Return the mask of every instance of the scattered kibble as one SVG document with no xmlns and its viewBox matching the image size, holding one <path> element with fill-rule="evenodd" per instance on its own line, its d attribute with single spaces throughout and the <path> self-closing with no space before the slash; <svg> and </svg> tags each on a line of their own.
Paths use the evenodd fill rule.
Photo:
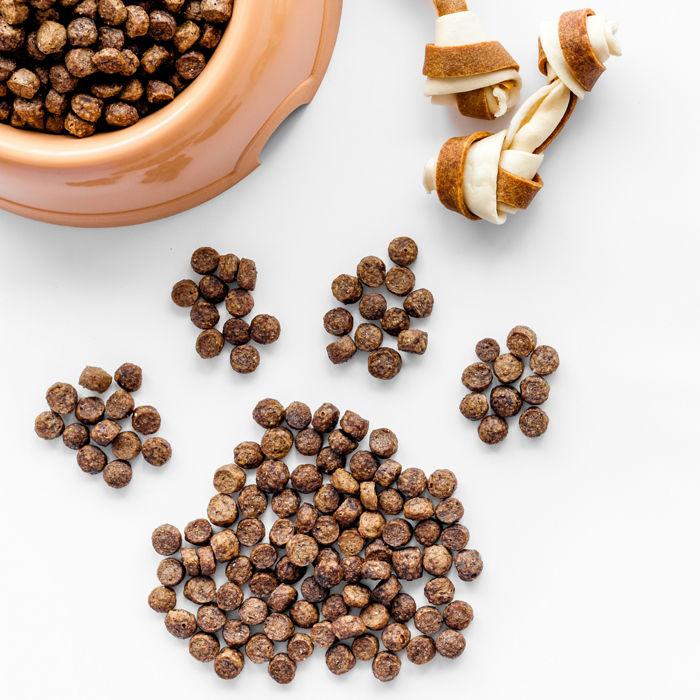
<svg viewBox="0 0 700 700">
<path fill-rule="evenodd" d="M 258 442 L 241 442 L 234 450 L 234 463 L 218 467 L 212 480 L 216 493 L 209 502 L 206 518 L 194 518 L 181 532 L 171 524 L 158 526 L 151 537 L 154 550 L 163 557 L 157 569 L 158 585 L 148 596 L 149 607 L 165 616 L 165 628 L 176 637 L 188 640 L 190 654 L 201 663 L 211 663 L 219 678 L 234 679 L 247 662 L 266 665 L 270 678 L 287 685 L 316 648 L 325 650 L 325 663 L 332 674 L 345 675 L 359 662 L 370 662 L 373 675 L 382 682 L 392 681 L 400 672 L 402 650 L 412 664 L 426 664 L 437 655 L 455 659 L 466 648 L 463 633 L 474 617 L 471 605 L 455 598 L 452 566 L 460 580 L 473 581 L 484 567 L 478 551 L 467 548 L 470 532 L 458 522 L 465 509 L 454 495 L 458 480 L 450 469 L 438 469 L 429 475 L 417 468 L 404 469 L 393 457 L 398 449 L 398 437 L 386 427 L 372 430 L 364 417 L 326 402 L 314 412 L 303 402 L 282 403 L 269 397 L 257 403 L 252 417 L 265 432 Z M 419 608 L 415 598 L 402 590 L 403 582 L 423 579 L 426 604 Z M 185 598 L 199 606 L 196 615 L 176 607 L 179 585 Z M 262 518 L 269 505 L 277 517 L 267 533 Z M 111 479 L 122 476 L 113 462 L 101 466 Z M 295 445 L 302 461 L 292 468 L 290 454 Z M 217 568 L 225 569 L 226 582 L 218 584 Z M 364 276 L 382 268 L 367 262 Z M 143 452 L 159 452 L 148 444 L 151 437 L 143 443 Z M 420 635 L 413 637 L 408 624 L 413 622 Z"/>
<path fill-rule="evenodd" d="M 469 366 L 463 371 L 462 382 L 471 391 L 460 401 L 460 410 L 463 416 L 470 421 L 479 422 L 478 433 L 481 440 L 488 445 L 495 445 L 503 441 L 508 435 L 508 419 L 519 415 L 519 426 L 522 433 L 529 438 L 541 437 L 547 430 L 549 423 L 548 415 L 539 407 L 549 399 L 550 385 L 544 377 L 554 373 L 559 367 L 559 355 L 554 348 L 544 345 L 537 346 L 537 335 L 530 327 L 520 325 L 513 328 L 508 335 L 506 344 L 509 352 L 502 354 L 500 344 L 493 338 L 485 338 L 476 344 L 475 352 L 480 361 Z M 492 389 L 487 397 L 486 392 L 492 384 L 494 376 L 501 383 Z M 522 378 L 525 371 L 526 361 L 534 374 Z M 520 380 L 519 387 L 512 386 Z M 489 416 L 489 406 L 494 412 Z M 521 414 L 524 404 L 527 409 Z"/>
<path fill-rule="evenodd" d="M 226 343 L 233 346 L 229 357 L 231 367 L 237 374 L 248 374 L 254 372 L 260 364 L 259 350 L 249 342 L 253 341 L 261 346 L 273 343 L 279 338 L 281 330 L 279 321 L 273 316 L 266 314 L 257 314 L 249 323 L 244 320 L 254 309 L 254 301 L 251 291 L 255 289 L 258 273 L 255 261 L 232 254 L 221 255 L 212 247 L 203 247 L 194 251 L 190 261 L 193 271 L 202 276 L 199 283 L 188 279 L 181 280 L 174 285 L 171 294 L 172 301 L 181 308 L 189 308 L 191 322 L 202 331 L 195 341 L 195 350 L 202 359 L 212 359 L 221 354 Z M 328 331 L 337 335 L 344 335 L 337 330 L 342 326 L 342 319 L 334 317 L 331 312 L 327 322 Z M 218 307 L 222 302 L 231 318 L 225 321 L 221 332 L 217 328 L 221 318 Z"/>
<path fill-rule="evenodd" d="M 41 439 L 52 440 L 62 436 L 63 444 L 68 448 L 76 451 L 76 459 L 80 470 L 89 474 L 101 473 L 106 484 L 119 489 L 129 484 L 133 473 L 130 462 L 142 454 L 146 462 L 157 467 L 164 466 L 172 456 L 171 444 L 162 437 L 153 436 L 161 427 L 160 413 L 152 406 L 145 405 L 137 406 L 131 392 L 139 390 L 142 384 L 142 370 L 137 364 L 125 363 L 114 372 L 114 381 L 120 386 L 105 401 L 99 396 L 79 397 L 78 392 L 72 385 L 60 382 L 54 384 L 46 391 L 46 400 L 51 410 L 40 413 L 35 420 L 35 432 Z M 112 385 L 113 377 L 102 368 L 87 366 L 80 375 L 79 385 L 87 389 L 104 394 Z M 133 431 L 124 429 L 126 420 L 130 420 Z M 71 414 L 75 414 L 76 422 L 66 424 Z M 105 450 L 110 450 L 113 457 L 111 462 Z M 142 442 L 139 434 L 149 437 Z"/>
<path fill-rule="evenodd" d="M 367 256 L 358 263 L 356 275 L 340 274 L 331 284 L 332 295 L 345 306 L 331 309 L 324 317 L 323 323 L 325 331 L 339 338 L 326 347 L 329 360 L 334 364 L 343 364 L 351 360 L 359 351 L 367 354 L 368 372 L 377 379 L 387 380 L 396 377 L 402 368 L 401 355 L 394 349 L 383 345 L 387 335 L 397 337 L 397 349 L 404 354 L 422 355 L 427 351 L 428 334 L 424 331 L 411 328 L 411 319 L 423 319 L 431 315 L 434 304 L 433 294 L 425 288 L 415 289 L 415 276 L 409 267 L 417 259 L 418 249 L 414 241 L 407 237 L 398 237 L 389 244 L 389 257 L 396 265 L 388 270 L 384 261 L 376 256 Z M 378 323 L 360 323 L 353 334 L 354 318 L 346 307 L 358 302 L 361 318 Z M 403 307 L 388 307 L 386 297 L 375 290 L 383 286 L 389 294 L 403 298 Z M 365 294 L 365 289 L 373 290 Z"/>
<path fill-rule="evenodd" d="M 1 0 L 0 5 L 0 120 L 14 127 L 83 138 L 96 133 L 128 127 L 171 101 L 198 77 L 210 59 L 232 14 L 234 0 L 157 0 L 141 5 L 127 5 L 121 0 L 34 0 L 28 4 L 23 0 Z M 179 303 L 186 304 L 188 290 L 184 288 L 178 294 Z"/>
</svg>

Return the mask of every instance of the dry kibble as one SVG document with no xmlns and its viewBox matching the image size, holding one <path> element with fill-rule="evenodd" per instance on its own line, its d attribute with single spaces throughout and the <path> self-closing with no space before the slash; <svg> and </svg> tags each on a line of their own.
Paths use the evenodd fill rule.
<svg viewBox="0 0 700 700">
<path fill-rule="evenodd" d="M 414 329 L 400 331 L 398 338 L 398 349 L 403 352 L 422 355 L 427 351 L 428 335 L 425 331 Z"/>
<path fill-rule="evenodd" d="M 441 532 L 441 527 L 439 523 L 432 519 L 427 519 L 417 523 L 414 529 L 414 536 L 417 542 L 428 548 L 440 538 Z"/>
<path fill-rule="evenodd" d="M 340 413 L 337 407 L 330 403 L 324 403 L 316 410 L 312 418 L 312 425 L 314 429 L 321 433 L 328 433 L 334 429 L 340 418 Z"/>
<path fill-rule="evenodd" d="M 92 445 L 86 445 L 78 450 L 76 457 L 78 465 L 83 472 L 91 474 L 95 474 L 103 471 L 107 464 L 107 458 L 104 452 Z"/>
<path fill-rule="evenodd" d="M 306 404 L 296 401 L 290 404 L 284 411 L 284 417 L 288 425 L 295 430 L 303 430 L 307 428 L 311 422 L 312 416 L 310 408 Z"/>
<path fill-rule="evenodd" d="M 310 636 L 314 645 L 323 648 L 329 648 L 336 642 L 336 638 L 332 628 L 332 622 L 327 620 L 314 624 L 310 631 Z"/>
<path fill-rule="evenodd" d="M 383 630 L 382 637 L 382 641 L 385 647 L 391 651 L 400 651 L 404 649 L 410 640 L 410 632 L 404 624 L 397 622 L 392 622 Z"/>
<path fill-rule="evenodd" d="M 296 602 L 297 594 L 296 589 L 292 586 L 283 582 L 273 590 L 269 595 L 267 601 L 268 607 L 276 613 L 280 613 L 286 611 Z M 272 639 L 275 639 L 269 634 L 267 635 Z"/>
<path fill-rule="evenodd" d="M 528 357 L 533 351 L 537 344 L 537 336 L 533 330 L 525 326 L 517 326 L 509 332 L 507 340 L 507 347 L 514 356 L 522 358 Z"/>
<path fill-rule="evenodd" d="M 365 510 L 372 511 L 376 511 L 378 508 L 378 497 L 376 488 L 376 484 L 372 481 L 361 482 L 359 495 L 361 504 Z"/>
<path fill-rule="evenodd" d="M 362 572 L 363 561 L 362 558 L 356 555 L 350 555 L 343 558 L 340 563 L 342 568 L 343 578 L 347 583 L 354 584 L 359 582 L 363 579 Z"/>
<path fill-rule="evenodd" d="M 366 579 L 375 580 L 385 580 L 389 578 L 391 574 L 391 564 L 385 561 L 377 560 L 367 560 L 363 563 L 362 570 L 362 577 Z"/>
<path fill-rule="evenodd" d="M 546 413 L 539 408 L 534 407 L 527 410 L 520 416 L 519 423 L 520 429 L 526 437 L 533 438 L 542 436 L 546 431 L 548 427 L 549 419 Z"/>
<path fill-rule="evenodd" d="M 205 275 L 200 281 L 198 286 L 201 296 L 206 300 L 216 304 L 220 303 L 226 299 L 228 292 L 228 286 L 215 276 L 211 275 Z"/>
<path fill-rule="evenodd" d="M 385 282 L 386 274 L 386 270 L 385 263 L 379 258 L 375 256 L 368 256 L 361 260 L 357 267 L 357 276 L 362 284 L 374 288 L 379 287 Z"/>
<path fill-rule="evenodd" d="M 35 418 L 34 429 L 37 436 L 43 439 L 50 440 L 56 439 L 64 432 L 65 426 L 64 422 L 60 415 L 52 411 L 44 411 Z"/>
<path fill-rule="evenodd" d="M 160 562 L 157 572 L 157 576 L 160 582 L 163 586 L 172 587 L 176 586 L 183 580 L 185 573 L 185 569 L 181 562 L 173 558 L 166 558 Z"/>
<path fill-rule="evenodd" d="M 414 318 L 426 318 L 432 314 L 434 303 L 434 298 L 431 292 L 426 289 L 420 289 L 409 292 L 404 301 L 403 306 L 408 315 Z"/>
<path fill-rule="evenodd" d="M 261 543 L 252 548 L 250 555 L 250 558 L 253 565 L 258 571 L 262 571 L 266 569 L 272 569 L 276 563 L 278 555 L 275 547 L 267 543 Z M 267 593 L 268 594 L 277 586 L 276 582 Z"/>
<path fill-rule="evenodd" d="M 453 601 L 455 591 L 454 584 L 446 577 L 440 576 L 429 581 L 424 588 L 424 593 L 427 600 L 434 605 L 442 605 Z"/>
<path fill-rule="evenodd" d="M 114 440 L 121 430 L 121 426 L 114 421 L 106 419 L 99 422 L 93 427 L 90 433 L 90 436 L 93 442 L 103 447 L 108 445 Z"/>
<path fill-rule="evenodd" d="M 197 612 L 196 616 L 198 625 L 203 632 L 212 634 L 223 628 L 226 622 L 226 618 L 225 613 L 216 605 L 208 604 L 200 607 Z M 217 600 L 218 602 L 218 593 Z"/>
<path fill-rule="evenodd" d="M 350 639 L 366 633 L 366 627 L 360 618 L 352 615 L 342 615 L 333 621 L 332 626 L 335 636 L 340 640 Z"/>
<path fill-rule="evenodd" d="M 493 379 L 493 375 L 491 370 L 485 363 L 475 363 L 466 368 L 462 375 L 462 383 L 473 392 L 481 392 L 489 387 Z"/>
<path fill-rule="evenodd" d="M 382 531 L 382 538 L 387 545 L 393 548 L 401 547 L 409 542 L 413 534 L 411 526 L 408 522 L 402 519 L 396 518 L 386 523 Z"/>
<path fill-rule="evenodd" d="M 122 389 L 117 389 L 107 400 L 105 404 L 105 414 L 113 420 L 117 421 L 122 420 L 133 412 L 135 405 L 134 399 L 129 392 Z"/>
<path fill-rule="evenodd" d="M 263 627 L 264 633 L 271 641 L 276 642 L 286 641 L 293 635 L 295 627 L 291 619 L 285 615 L 277 612 L 272 612 L 266 619 Z"/>
<path fill-rule="evenodd" d="M 249 582 L 249 589 L 251 594 L 257 598 L 266 599 L 275 588 L 279 585 L 279 581 L 274 574 L 263 570 L 256 573 L 252 576 Z M 269 563 L 269 568 L 274 567 L 274 556 L 270 556 L 271 554 L 270 550 L 266 549 L 266 545 L 258 545 L 256 554 L 259 553 L 266 556 L 267 560 L 261 562 L 262 566 L 267 566 Z M 257 564 L 262 558 L 255 556 L 251 552 L 251 561 L 257 569 Z"/>
<path fill-rule="evenodd" d="M 91 391 L 102 393 L 108 389 L 112 382 L 112 376 L 103 369 L 96 367 L 87 366 L 82 372 L 79 379 L 79 385 Z"/>
<path fill-rule="evenodd" d="M 375 293 L 364 295 L 360 301 L 359 310 L 362 317 L 368 320 L 381 320 L 387 309 L 387 303 L 385 298 L 381 294 Z"/>
<path fill-rule="evenodd" d="M 522 376 L 524 369 L 524 365 L 522 360 L 514 355 L 510 353 L 498 357 L 493 364 L 493 371 L 499 381 L 505 384 L 510 384 L 515 382 Z"/>
<path fill-rule="evenodd" d="M 443 631 L 435 638 L 435 644 L 437 652 L 443 656 L 452 659 L 457 657 L 462 654 L 466 645 L 465 637 L 459 631 L 448 629 Z"/>
<path fill-rule="evenodd" d="M 237 274 L 237 282 L 240 288 L 251 291 L 255 289 L 258 273 L 255 262 L 253 260 L 245 258 L 241 258 L 239 262 Z"/>
<path fill-rule="evenodd" d="M 174 609 L 176 604 L 176 596 L 175 591 L 170 588 L 163 586 L 161 586 L 156 588 L 149 594 L 148 603 L 153 610 L 160 613 L 166 613 Z"/>
<path fill-rule="evenodd" d="M 188 611 L 175 609 L 168 612 L 165 619 L 165 624 L 168 631 L 174 636 L 181 639 L 189 638 L 194 634 L 197 628 L 196 620 L 194 615 Z"/>
<path fill-rule="evenodd" d="M 235 534 L 229 530 L 224 530 L 214 534 L 211 538 L 210 543 L 215 557 L 218 562 L 224 562 L 229 561 L 238 555 L 240 546 Z"/>
<path fill-rule="evenodd" d="M 530 357 L 530 367 L 535 374 L 542 376 L 547 376 L 555 372 L 558 368 L 560 363 L 559 356 L 556 350 L 550 346 L 540 346 L 535 349 Z"/>
<path fill-rule="evenodd" d="M 425 635 L 432 635 L 436 633 L 442 628 L 443 622 L 443 618 L 441 613 L 437 608 L 430 606 L 425 606 L 418 609 L 414 616 L 414 622 L 417 629 Z"/>
<path fill-rule="evenodd" d="M 160 413 L 152 406 L 140 406 L 135 408 L 132 414 L 132 426 L 136 432 L 146 435 L 153 434 L 159 430 L 161 423 Z"/>
<path fill-rule="evenodd" d="M 208 247 L 201 247 L 194 251 L 191 257 L 191 265 L 194 271 L 199 274 L 204 275 L 212 273 L 217 269 L 220 257 L 218 252 L 214 248 Z"/>
<path fill-rule="evenodd" d="M 341 675 L 348 672 L 355 666 L 356 660 L 350 648 L 343 644 L 337 644 L 327 650 L 325 658 L 328 669 L 335 675 Z"/>
<path fill-rule="evenodd" d="M 334 364 L 342 364 L 347 362 L 353 357 L 357 350 L 357 348 L 353 340 L 350 336 L 347 335 L 328 345 L 326 349 L 329 360 Z"/>
<path fill-rule="evenodd" d="M 385 606 L 390 605 L 393 600 L 400 592 L 402 588 L 402 585 L 396 576 L 392 576 L 388 579 L 378 584 L 372 591 L 372 599 Z M 371 626 L 365 621 L 368 627 Z"/>
<path fill-rule="evenodd" d="M 191 280 L 181 280 L 174 285 L 171 293 L 171 297 L 174 303 L 178 306 L 184 308 L 192 307 L 199 297 L 199 287 Z"/>
<path fill-rule="evenodd" d="M 401 579 L 410 581 L 419 579 L 423 575 L 422 556 L 421 548 L 416 547 L 410 547 L 393 552 L 392 557 L 392 565 L 397 577 Z"/>
<path fill-rule="evenodd" d="M 450 570 L 452 563 L 452 555 L 447 547 L 440 545 L 433 545 L 425 548 L 423 555 L 423 564 L 424 568 L 427 572 L 436 576 L 442 576 Z"/>
<path fill-rule="evenodd" d="M 427 663 L 433 659 L 436 652 L 435 643 L 432 638 L 426 635 L 421 635 L 412 639 L 408 644 L 406 648 L 406 653 L 408 660 L 417 665 L 421 665 Z"/>
<path fill-rule="evenodd" d="M 370 661 L 375 657 L 379 650 L 379 641 L 373 634 L 363 634 L 353 640 L 352 647 L 352 653 L 357 660 L 364 661 Z"/>
<path fill-rule="evenodd" d="M 435 515 L 440 522 L 450 525 L 458 521 L 464 515 L 464 508 L 461 502 L 457 498 L 451 497 L 441 501 L 437 506 L 435 510 Z"/>
<path fill-rule="evenodd" d="M 91 425 L 99 422 L 105 414 L 105 405 L 101 398 L 97 397 L 84 397 L 78 401 L 75 413 L 76 417 L 80 422 Z"/>
<path fill-rule="evenodd" d="M 487 397 L 482 393 L 477 392 L 469 394 L 463 398 L 460 404 L 460 410 L 463 416 L 469 420 L 474 421 L 479 421 L 487 415 L 489 408 L 489 403 Z"/>
<path fill-rule="evenodd" d="M 490 401 L 491 407 L 496 415 L 502 418 L 506 418 L 514 416 L 518 414 L 522 407 L 522 399 L 519 392 L 512 387 L 503 385 L 494 388 L 491 392 Z"/>
<path fill-rule="evenodd" d="M 536 375 L 524 378 L 520 384 L 520 394 L 524 402 L 536 406 L 541 405 L 547 401 L 550 391 L 550 387 L 548 383 L 543 377 Z"/>
<path fill-rule="evenodd" d="M 163 556 L 169 556 L 175 553 L 180 549 L 182 541 L 181 535 L 178 529 L 172 525 L 168 524 L 164 524 L 156 528 L 152 534 L 152 543 L 153 547 L 157 553 Z"/>
<path fill-rule="evenodd" d="M 213 480 L 214 487 L 219 493 L 228 494 L 232 494 L 241 490 L 245 484 L 246 480 L 245 472 L 241 468 L 234 464 L 228 464 L 219 468 L 215 473 Z"/>
<path fill-rule="evenodd" d="M 265 314 L 254 317 L 250 323 L 250 333 L 252 340 L 263 345 L 274 343 L 279 337 L 280 333 L 280 323 L 275 317 Z"/>
<path fill-rule="evenodd" d="M 339 307 L 331 310 L 324 315 L 324 328 L 329 334 L 341 337 L 350 333 L 354 323 L 352 315 L 345 309 Z"/>
<path fill-rule="evenodd" d="M 361 537 L 365 539 L 375 539 L 380 536 L 385 526 L 385 519 L 381 513 L 373 512 L 363 512 L 360 516 L 358 527 L 358 532 Z"/>
<path fill-rule="evenodd" d="M 416 243 L 410 237 L 397 237 L 390 242 L 388 249 L 390 259 L 397 265 L 405 267 L 410 266 L 417 259 L 418 251 Z"/>
<path fill-rule="evenodd" d="M 504 419 L 497 416 L 486 416 L 481 422 L 479 426 L 478 433 L 481 440 L 487 444 L 494 445 L 503 441 L 508 433 L 508 424 Z"/>
<path fill-rule="evenodd" d="M 356 348 L 364 352 L 371 352 L 380 348 L 383 341 L 383 334 L 381 329 L 377 325 L 366 323 L 359 325 L 355 332 L 354 341 Z"/>
<path fill-rule="evenodd" d="M 441 539 L 442 543 L 449 549 L 453 551 L 458 551 L 466 548 L 469 541 L 470 534 L 467 528 L 461 524 L 457 524 L 447 528 L 442 532 Z"/>
<path fill-rule="evenodd" d="M 328 596 L 328 591 L 319 584 L 315 578 L 312 576 L 307 578 L 302 582 L 301 589 L 302 597 L 303 595 L 305 601 L 312 603 L 316 603 L 324 601 Z M 312 626 L 315 627 L 316 623 Z"/>
<path fill-rule="evenodd" d="M 35 73 L 25 68 L 21 68 L 13 73 L 7 81 L 7 86 L 9 90 L 19 97 L 30 100 L 34 97 L 40 87 L 40 82 Z"/>
<path fill-rule="evenodd" d="M 125 487 L 130 483 L 132 476 L 132 468 L 128 462 L 121 460 L 114 460 L 106 465 L 102 472 L 103 479 L 108 486 L 119 489 Z"/>
<path fill-rule="evenodd" d="M 244 666 L 244 658 L 239 650 L 228 647 L 226 647 L 219 652 L 214 660 L 214 670 L 219 677 L 226 680 L 234 679 L 239 675 Z"/>
<path fill-rule="evenodd" d="M 222 632 L 223 640 L 231 647 L 236 647 L 245 645 L 250 640 L 250 627 L 241 621 L 239 620 L 232 619 L 226 621 Z"/>
<path fill-rule="evenodd" d="M 289 615 L 297 626 L 302 628 L 309 629 L 318 622 L 319 614 L 317 607 L 312 603 L 306 600 L 298 600 L 291 605 L 289 611 Z"/>
<path fill-rule="evenodd" d="M 396 622 L 405 623 L 412 619 L 415 614 L 417 606 L 413 597 L 405 593 L 399 593 L 394 599 L 391 604 L 391 615 Z"/>
<path fill-rule="evenodd" d="M 288 654 L 280 653 L 274 656 L 270 661 L 268 667 L 269 674 L 278 684 L 288 684 L 294 679 L 296 670 L 296 662 L 292 660 Z"/>
<path fill-rule="evenodd" d="M 400 671 L 401 665 L 401 661 L 398 656 L 390 652 L 385 651 L 377 654 L 373 661 L 372 666 L 373 673 L 376 678 L 384 683 L 392 680 L 397 676 Z"/>
<path fill-rule="evenodd" d="M 393 336 L 398 336 L 403 331 L 408 330 L 410 324 L 410 320 L 407 314 L 402 308 L 392 307 L 385 312 L 381 320 L 381 326 L 384 331 Z"/>
<path fill-rule="evenodd" d="M 340 302 L 346 304 L 352 304 L 358 302 L 362 296 L 363 289 L 361 284 L 357 277 L 345 274 L 342 274 L 333 281 L 331 289 L 334 297 Z"/>
<path fill-rule="evenodd" d="M 397 486 L 400 492 L 407 498 L 414 498 L 420 496 L 426 489 L 428 485 L 428 480 L 423 470 L 415 468 L 410 468 L 403 471 L 398 477 L 397 482 Z"/>
<path fill-rule="evenodd" d="M 443 611 L 443 618 L 447 627 L 456 630 L 463 630 L 470 624 L 473 619 L 473 610 L 471 605 L 463 601 L 453 601 L 447 605 Z"/>
<path fill-rule="evenodd" d="M 396 266 L 389 270 L 386 275 L 386 288 L 392 293 L 398 296 L 405 296 L 415 287 L 415 276 L 409 268 L 400 266 Z"/>
<path fill-rule="evenodd" d="M 483 568 L 483 563 L 480 554 L 477 550 L 462 550 L 455 555 L 454 560 L 455 567 L 460 578 L 466 581 L 472 581 L 480 574 Z"/>
<path fill-rule="evenodd" d="M 366 560 L 371 561 L 377 560 L 390 563 L 392 552 L 383 540 L 375 540 L 367 545 L 365 552 Z"/>
<path fill-rule="evenodd" d="M 394 460 L 389 459 L 378 467 L 373 480 L 378 483 L 380 486 L 387 487 L 391 485 L 398 477 L 402 470 L 402 466 Z M 382 449 L 381 443 L 378 439 L 375 443 L 375 447 Z M 399 446 L 397 442 L 395 446 Z"/>
<path fill-rule="evenodd" d="M 72 413 L 76 408 L 78 400 L 78 394 L 74 387 L 69 384 L 60 382 L 52 385 L 46 392 L 46 399 L 50 409 L 56 414 L 65 415 Z"/>
<path fill-rule="evenodd" d="M 260 361 L 259 353 L 257 349 L 249 345 L 241 345 L 234 348 L 231 353 L 230 360 L 232 369 L 238 373 L 243 374 L 253 373 L 259 365 Z"/>
<path fill-rule="evenodd" d="M 292 434 L 287 428 L 279 426 L 267 429 L 260 443 L 261 450 L 265 456 L 272 460 L 277 460 L 282 459 L 288 454 L 292 447 L 294 442 Z"/>
<path fill-rule="evenodd" d="M 443 499 L 452 496 L 457 486 L 457 479 L 455 475 L 451 470 L 445 469 L 441 469 L 433 472 L 428 480 L 427 487 L 430 494 L 436 498 Z"/>
<path fill-rule="evenodd" d="M 296 517 L 296 528 L 297 532 L 304 534 L 312 531 L 318 517 L 318 512 L 314 505 L 307 503 L 303 503 L 300 507 Z"/>
<path fill-rule="evenodd" d="M 62 438 L 64 445 L 70 449 L 78 450 L 87 445 L 90 439 L 89 432 L 85 426 L 79 423 L 67 425 L 63 431 Z M 115 454 L 118 458 L 122 458 L 117 455 Z"/>
<path fill-rule="evenodd" d="M 192 305 L 190 313 L 190 319 L 195 326 L 203 330 L 208 330 L 214 328 L 218 323 L 220 318 L 218 310 L 212 303 L 205 301 L 197 301 Z"/>
<path fill-rule="evenodd" d="M 280 518 L 288 518 L 296 514 L 301 504 L 301 500 L 298 494 L 292 489 L 286 488 L 275 494 L 271 500 L 271 506 L 274 513 Z"/>
</svg>

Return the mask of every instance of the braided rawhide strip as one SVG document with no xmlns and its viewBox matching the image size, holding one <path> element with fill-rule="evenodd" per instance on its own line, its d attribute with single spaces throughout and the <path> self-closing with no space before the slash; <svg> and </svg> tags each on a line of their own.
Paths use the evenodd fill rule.
<svg viewBox="0 0 700 700">
<path fill-rule="evenodd" d="M 518 101 L 522 82 L 520 77 L 518 64 L 498 41 L 487 41 L 487 35 L 473 12 L 469 11 L 465 0 L 434 0 L 439 15 L 435 27 L 435 43 L 426 46 L 423 74 L 427 77 L 425 94 L 431 97 L 435 103 L 456 103 L 461 113 L 466 116 L 490 120 L 501 116 Z"/>
<path fill-rule="evenodd" d="M 579 99 L 591 90 L 605 69 L 604 65 L 611 55 L 622 55 L 616 37 L 617 26 L 599 17 L 590 9 L 563 13 L 558 23 L 550 22 L 541 25 L 539 69 L 547 76 L 548 83 L 528 99 L 513 117 L 509 128 L 496 134 L 481 132 L 469 137 L 452 139 L 445 144 L 438 157 L 426 166 L 424 180 L 429 193 L 435 190 L 445 206 L 471 219 L 483 219 L 498 224 L 504 223 L 509 215 L 528 207 L 543 185 L 537 171 L 543 159 L 543 153 L 561 131 L 571 115 Z"/>
</svg>

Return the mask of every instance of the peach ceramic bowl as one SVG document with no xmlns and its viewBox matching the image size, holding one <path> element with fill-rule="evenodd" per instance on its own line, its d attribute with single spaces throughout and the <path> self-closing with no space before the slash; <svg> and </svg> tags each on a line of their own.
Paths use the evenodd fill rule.
<svg viewBox="0 0 700 700">
<path fill-rule="evenodd" d="M 0 208 L 28 217 L 57 224 L 90 227 L 136 224 L 172 215 L 204 202 L 237 183 L 259 165 L 259 154 L 272 133 L 294 109 L 311 101 L 327 69 L 337 34 L 343 0 L 235 0 L 233 16 L 218 47 L 203 73 L 170 104 L 123 131 L 99 134 L 80 140 L 71 137 L 29 132 L 0 124 Z"/>
</svg>

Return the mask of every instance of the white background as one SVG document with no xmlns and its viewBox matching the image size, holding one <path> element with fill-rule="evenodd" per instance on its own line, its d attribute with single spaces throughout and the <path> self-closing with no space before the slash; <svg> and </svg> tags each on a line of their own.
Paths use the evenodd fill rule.
<svg viewBox="0 0 700 700">
<path fill-rule="evenodd" d="M 699 697 L 698 430 L 698 225 L 696 43 L 700 13 L 696 3 L 607 0 L 597 11 L 620 20 L 624 49 L 547 154 L 541 172 L 546 185 L 531 208 L 500 228 L 463 221 L 421 191 L 421 168 L 447 138 L 483 127 L 422 98 L 422 45 L 431 40 L 434 12 L 428 0 L 347 0 L 334 59 L 317 99 L 287 121 L 263 154 L 263 165 L 241 184 L 208 204 L 166 221 L 120 230 L 67 230 L 0 213 L 0 295 L 5 323 L 0 347 L 2 454 L 2 673 L 6 698 L 143 698 L 230 697 L 231 692 L 333 694 L 337 699 L 396 692 L 414 698 L 442 693 L 481 699 L 690 698 Z M 376 683 L 367 665 L 339 679 L 326 672 L 321 653 L 299 668 L 294 686 L 280 688 L 252 664 L 230 685 L 193 660 L 146 604 L 159 559 L 150 546 L 150 532 L 163 521 L 179 525 L 205 514 L 214 468 L 231 460 L 235 443 L 262 435 L 249 413 L 265 395 L 317 405 L 326 399 L 397 431 L 403 466 L 451 467 L 458 473 L 472 545 L 482 551 L 486 570 L 474 584 L 458 583 L 457 595 L 470 601 L 477 612 L 463 657 L 418 668 L 407 662 L 391 687 Z M 57 380 L 75 382 L 86 362 L 113 369 L 126 360 L 142 364 L 146 378 L 137 400 L 158 406 L 176 455 L 162 471 L 135 460 L 133 483 L 119 493 L 77 470 L 74 454 L 60 444 L 39 442 L 31 429 L 47 386 Z M 435 314 L 422 325 L 431 334 L 428 354 L 408 360 L 396 381 L 383 384 L 369 377 L 362 357 L 341 368 L 327 362 L 321 318 L 334 305 L 329 282 L 367 254 L 384 255 L 388 241 L 397 234 L 413 235 L 421 248 L 416 278 L 436 294 Z M 507 441 L 496 449 L 484 446 L 459 412 L 461 370 L 474 360 L 473 343 L 487 334 L 502 340 L 517 322 L 530 325 L 561 353 L 562 367 L 552 380 L 549 433 L 540 441 L 528 442 L 513 423 Z M 172 283 L 187 275 L 191 250 L 205 244 L 256 259 L 260 271 L 255 310 L 276 314 L 284 325 L 280 342 L 263 349 L 260 371 L 246 377 L 232 374 L 225 355 L 205 363 L 193 352 L 197 331 L 168 297 Z M 538 23 L 570 8 L 555 0 L 475 2 L 473 8 L 522 65 L 526 94 L 543 84 L 535 66 Z"/>
</svg>

